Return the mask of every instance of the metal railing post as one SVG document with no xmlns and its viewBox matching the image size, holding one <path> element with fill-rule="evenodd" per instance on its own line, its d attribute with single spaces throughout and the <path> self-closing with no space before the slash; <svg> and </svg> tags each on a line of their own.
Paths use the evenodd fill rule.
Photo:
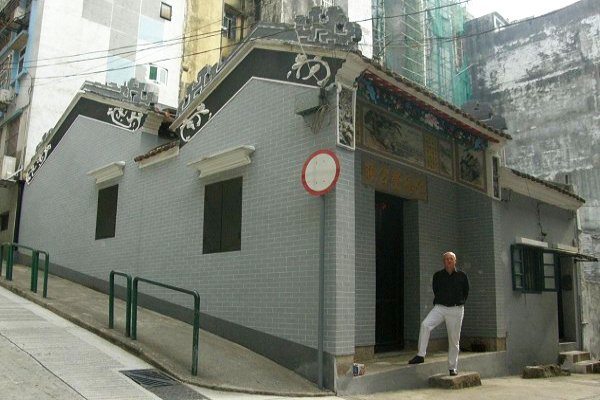
<svg viewBox="0 0 600 400">
<path fill-rule="evenodd" d="M 13 260 L 14 254 L 13 243 L 9 244 L 8 245 L 7 261 L 6 272 L 6 280 L 11 281 L 12 279 L 12 274 Z"/>
<path fill-rule="evenodd" d="M 35 250 L 33 252 L 32 250 L 31 271 L 31 279 L 30 290 L 35 293 L 37 293 L 37 281 L 38 275 L 39 255 L 39 251 Z"/>
<path fill-rule="evenodd" d="M 0 244 L 0 277 L 2 274 L 3 265 L 4 253 L 4 244 Z"/>
<path fill-rule="evenodd" d="M 44 271 L 43 292 L 43 297 L 46 298 L 47 296 L 48 287 L 48 283 L 49 263 L 50 265 L 49 258 L 49 253 L 45 252 L 44 251 L 45 257 Z"/>
<path fill-rule="evenodd" d="M 197 376 L 198 370 L 199 342 L 200 305 L 200 297 L 197 291 L 184 289 L 154 281 L 138 277 L 133 278 L 132 303 L 132 316 L 131 337 L 133 340 L 137 340 L 137 313 L 138 291 L 138 282 L 140 281 L 165 288 L 192 295 L 194 298 L 194 310 L 193 333 L 192 356 L 192 375 Z"/>
<path fill-rule="evenodd" d="M 198 293 L 194 290 L 194 311 L 193 334 L 192 371 L 192 376 L 197 376 L 198 365 L 199 345 L 199 331 L 200 309 L 200 298 Z"/>
<path fill-rule="evenodd" d="M 114 270 L 110 272 L 109 279 L 109 328 L 113 329 L 114 325 L 114 276 L 117 275 L 125 277 L 127 281 L 126 308 L 126 336 L 129 337 L 131 336 L 131 302 L 132 298 L 131 294 L 132 288 L 132 280 L 131 275 L 118 271 Z"/>
<path fill-rule="evenodd" d="M 131 307 L 131 338 L 136 341 L 137 338 L 137 301 L 138 281 L 138 277 L 133 278 L 132 302 Z"/>
</svg>

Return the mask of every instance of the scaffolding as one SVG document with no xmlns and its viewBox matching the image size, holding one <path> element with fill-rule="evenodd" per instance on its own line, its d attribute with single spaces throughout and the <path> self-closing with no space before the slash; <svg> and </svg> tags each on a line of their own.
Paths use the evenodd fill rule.
<svg viewBox="0 0 600 400">
<path fill-rule="evenodd" d="M 383 62 L 386 67 L 411 80 L 426 87 L 444 99 L 458 106 L 463 104 L 470 98 L 470 80 L 468 74 L 468 63 L 464 56 L 460 37 L 468 14 L 463 6 L 455 4 L 457 0 L 372 0 L 373 16 L 373 34 L 374 58 Z"/>
</svg>

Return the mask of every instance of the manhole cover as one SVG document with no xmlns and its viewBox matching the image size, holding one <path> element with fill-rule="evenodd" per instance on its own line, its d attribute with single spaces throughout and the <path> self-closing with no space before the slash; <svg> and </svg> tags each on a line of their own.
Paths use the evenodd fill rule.
<svg viewBox="0 0 600 400">
<path fill-rule="evenodd" d="M 156 369 L 143 369 L 139 370 L 125 370 L 120 372 L 158 397 L 165 400 L 210 400 L 210 399 L 175 380 L 166 374 Z"/>
<path fill-rule="evenodd" d="M 142 370 L 136 370 L 120 371 L 125 375 L 140 385 L 148 388 L 152 388 L 168 386 L 172 386 L 179 383 L 167 375 L 160 371 L 152 369 L 144 369 Z"/>
</svg>

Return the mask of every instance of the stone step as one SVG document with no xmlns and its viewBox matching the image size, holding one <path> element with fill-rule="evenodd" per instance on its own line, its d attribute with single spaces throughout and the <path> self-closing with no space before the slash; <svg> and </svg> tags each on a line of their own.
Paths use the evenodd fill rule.
<svg viewBox="0 0 600 400">
<path fill-rule="evenodd" d="M 577 342 L 560 342 L 559 345 L 559 352 L 575 351 L 578 350 Z"/>
<path fill-rule="evenodd" d="M 576 351 L 571 351 L 561 352 L 559 356 L 564 357 L 566 362 L 575 363 L 582 361 L 590 360 L 590 353 L 586 351 L 582 351 L 574 350 Z"/>
<path fill-rule="evenodd" d="M 595 373 L 600 373 L 600 361 L 592 360 L 587 360 L 583 361 L 580 361 L 573 364 L 572 373 L 584 374 Z"/>
<path fill-rule="evenodd" d="M 470 387 L 481 386 L 481 380 L 479 372 L 460 372 L 457 375 L 453 376 L 446 374 L 437 374 L 429 377 L 429 383 L 430 387 L 438 388 L 451 389 L 461 389 Z"/>
<path fill-rule="evenodd" d="M 558 365 L 552 364 L 547 365 L 527 366 L 523 368 L 522 378 L 526 379 L 530 379 L 547 378 L 557 376 L 567 375 L 570 373 L 563 371 Z"/>
</svg>

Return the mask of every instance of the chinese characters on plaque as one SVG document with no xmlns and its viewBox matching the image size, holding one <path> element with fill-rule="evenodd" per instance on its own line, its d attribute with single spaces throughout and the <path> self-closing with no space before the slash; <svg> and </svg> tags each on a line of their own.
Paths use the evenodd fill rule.
<svg viewBox="0 0 600 400">
<path fill-rule="evenodd" d="M 399 196 L 406 199 L 427 200 L 427 181 L 425 175 L 383 162 L 367 158 L 362 160 L 362 182 L 380 191 Z"/>
</svg>

